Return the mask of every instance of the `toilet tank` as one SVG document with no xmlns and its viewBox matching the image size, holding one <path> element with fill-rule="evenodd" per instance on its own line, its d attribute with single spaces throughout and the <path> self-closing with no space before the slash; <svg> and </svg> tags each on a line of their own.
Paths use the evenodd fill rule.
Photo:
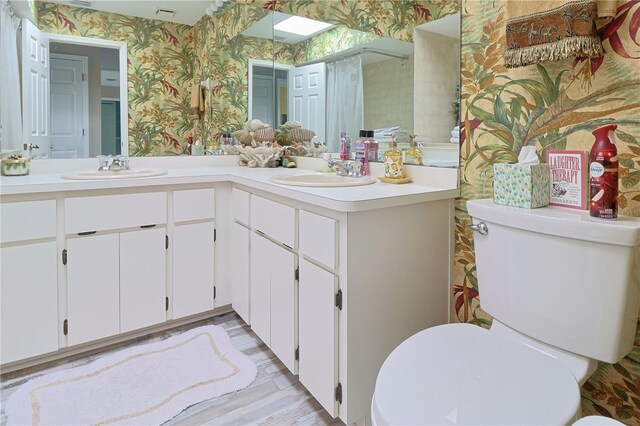
<svg viewBox="0 0 640 426">
<path fill-rule="evenodd" d="M 611 363 L 617 362 L 631 350 L 636 332 L 640 294 L 640 218 L 620 216 L 616 222 L 592 218 L 587 211 L 556 207 L 533 209 L 522 209 L 497 205 L 489 200 L 468 200 L 467 207 L 474 224 L 485 222 L 488 231 L 486 236 L 474 231 L 474 240 L 477 274 L 481 308 L 504 324 L 521 333 L 559 348 L 587 357 Z"/>
</svg>

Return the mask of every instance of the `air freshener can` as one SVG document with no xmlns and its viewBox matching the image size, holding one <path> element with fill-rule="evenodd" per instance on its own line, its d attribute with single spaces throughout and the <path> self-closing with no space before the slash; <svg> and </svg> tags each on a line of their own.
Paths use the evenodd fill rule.
<svg viewBox="0 0 640 426">
<path fill-rule="evenodd" d="M 616 219 L 618 212 L 618 158 L 614 135 L 617 125 L 613 124 L 599 128 L 592 132 L 596 140 L 590 152 L 589 180 L 590 184 L 590 202 L 589 207 L 591 216 L 606 219 Z"/>
</svg>

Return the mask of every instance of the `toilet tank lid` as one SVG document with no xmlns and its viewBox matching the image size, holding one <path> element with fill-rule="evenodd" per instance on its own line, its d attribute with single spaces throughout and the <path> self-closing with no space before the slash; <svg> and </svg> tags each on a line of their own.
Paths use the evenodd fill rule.
<svg viewBox="0 0 640 426">
<path fill-rule="evenodd" d="M 628 246 L 640 246 L 640 218 L 625 216 L 619 216 L 617 220 L 609 220 L 594 218 L 590 216 L 588 211 L 553 206 L 534 209 L 517 208 L 495 204 L 492 199 L 467 200 L 468 213 L 476 222 L 483 221 L 535 232 L 563 237 L 609 244 Z"/>
</svg>

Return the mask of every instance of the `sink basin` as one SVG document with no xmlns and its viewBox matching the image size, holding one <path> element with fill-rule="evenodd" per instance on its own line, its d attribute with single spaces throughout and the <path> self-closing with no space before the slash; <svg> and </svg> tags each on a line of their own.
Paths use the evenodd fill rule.
<svg viewBox="0 0 640 426">
<path fill-rule="evenodd" d="M 333 174 L 318 174 L 284 174 L 275 176 L 271 178 L 271 182 L 278 184 L 295 186 L 318 187 L 342 187 L 367 185 L 375 183 L 376 179 L 370 176 L 354 177 L 341 176 Z"/>
<path fill-rule="evenodd" d="M 63 175 L 60 178 L 75 180 L 102 180 L 123 179 L 140 178 L 158 176 L 166 174 L 167 170 L 141 170 L 101 171 L 91 171 L 71 173 Z"/>
</svg>

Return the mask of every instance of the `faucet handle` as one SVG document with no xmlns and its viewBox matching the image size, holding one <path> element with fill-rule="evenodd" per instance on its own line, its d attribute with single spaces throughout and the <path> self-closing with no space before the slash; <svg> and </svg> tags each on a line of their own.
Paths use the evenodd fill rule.
<svg viewBox="0 0 640 426">
<path fill-rule="evenodd" d="M 117 155 L 115 158 L 117 159 L 120 166 L 121 170 L 129 170 L 130 168 L 129 162 L 130 160 L 128 156 L 122 155 Z"/>
<path fill-rule="evenodd" d="M 99 163 L 99 167 L 98 171 L 101 171 L 108 170 L 109 162 L 110 161 L 109 157 L 108 157 L 104 155 L 99 155 L 95 158 L 97 159 Z"/>
<path fill-rule="evenodd" d="M 351 161 L 347 163 L 347 167 L 349 172 L 352 176 L 361 176 L 361 172 L 362 164 L 360 161 Z"/>
</svg>

